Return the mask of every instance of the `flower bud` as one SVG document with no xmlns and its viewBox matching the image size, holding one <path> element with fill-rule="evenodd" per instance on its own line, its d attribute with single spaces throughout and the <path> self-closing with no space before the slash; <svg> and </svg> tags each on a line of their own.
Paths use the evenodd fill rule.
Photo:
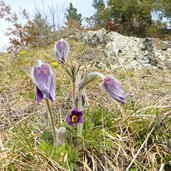
<svg viewBox="0 0 171 171">
<path fill-rule="evenodd" d="M 85 75 L 81 81 L 80 80 L 79 86 L 79 90 L 83 90 L 85 87 L 86 86 L 90 83 L 94 81 L 98 78 L 100 78 L 104 79 L 104 75 L 100 73 L 96 72 L 92 72 L 88 74 L 85 74 Z"/>
<path fill-rule="evenodd" d="M 122 103 L 123 105 L 125 102 L 125 93 L 123 89 L 116 79 L 111 76 L 107 76 L 104 80 L 102 84 L 101 85 L 102 87 L 112 98 L 118 102 Z"/>
<path fill-rule="evenodd" d="M 64 127 L 60 127 L 57 131 L 58 136 L 57 134 L 58 138 L 58 145 L 63 145 L 65 143 L 66 137 L 66 128 Z"/>
<path fill-rule="evenodd" d="M 55 49 L 55 55 L 57 58 L 59 64 L 63 64 L 65 61 L 68 55 L 69 49 L 69 45 L 66 40 L 62 39 L 60 39 L 55 45 L 54 51 Z"/>
</svg>

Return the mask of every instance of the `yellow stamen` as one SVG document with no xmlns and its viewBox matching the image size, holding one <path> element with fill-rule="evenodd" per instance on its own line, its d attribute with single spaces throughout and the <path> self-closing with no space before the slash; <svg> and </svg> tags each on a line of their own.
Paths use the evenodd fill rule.
<svg viewBox="0 0 171 171">
<path fill-rule="evenodd" d="M 72 122 L 75 123 L 78 121 L 78 116 L 74 115 L 73 115 L 71 119 Z"/>
</svg>

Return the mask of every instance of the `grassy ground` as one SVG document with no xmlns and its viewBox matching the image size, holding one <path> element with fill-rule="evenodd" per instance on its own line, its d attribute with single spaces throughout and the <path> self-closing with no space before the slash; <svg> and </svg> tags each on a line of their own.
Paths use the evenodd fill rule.
<svg viewBox="0 0 171 171">
<path fill-rule="evenodd" d="M 82 45 L 70 40 L 72 60 L 83 66 L 82 70 L 86 65 L 88 70 L 99 71 L 106 75 L 110 74 L 118 79 L 127 93 L 126 104 L 121 106 L 115 103 L 100 87 L 98 81 L 88 86 L 84 93 L 87 98 L 85 111 L 83 139 L 78 142 L 74 137 L 72 146 L 66 141 L 65 145 L 53 149 L 52 141 L 52 137 L 48 120 L 45 101 L 38 105 L 36 104 L 34 90 L 34 86 L 30 77 L 31 68 L 36 64 L 37 59 L 41 59 L 50 64 L 55 60 L 53 53 L 53 46 L 50 46 L 46 49 L 31 49 L 26 52 L 22 53 L 17 57 L 7 54 L 0 55 L 0 154 L 0 170 L 19 171 L 27 170 L 40 171 L 71 170 L 82 171 L 80 170 L 95 171 L 124 171 L 132 161 L 129 171 L 154 171 L 160 170 L 171 171 L 171 102 L 170 98 L 171 90 L 171 72 L 157 69 L 131 70 L 125 71 L 122 68 L 114 71 L 106 71 L 93 65 L 91 61 L 87 59 L 87 55 L 94 55 L 94 58 L 98 60 L 98 55 L 93 49 Z M 52 104 L 52 108 L 56 124 L 57 122 L 58 114 L 61 113 L 63 117 L 63 125 L 68 127 L 65 121 L 65 117 L 70 112 L 72 103 L 71 100 L 71 84 L 65 72 L 59 67 L 53 69 L 55 73 L 56 81 L 56 101 Z M 73 128 L 73 135 L 75 138 L 75 128 Z"/>
</svg>

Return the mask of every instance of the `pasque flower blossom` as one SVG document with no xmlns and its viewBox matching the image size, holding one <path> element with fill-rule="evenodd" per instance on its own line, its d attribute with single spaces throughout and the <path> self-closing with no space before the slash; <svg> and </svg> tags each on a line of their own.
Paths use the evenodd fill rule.
<svg viewBox="0 0 171 171">
<path fill-rule="evenodd" d="M 79 109 L 74 108 L 76 109 L 73 109 L 67 117 L 66 120 L 67 123 L 72 125 L 76 125 L 80 123 L 83 123 L 83 112 L 78 110 Z"/>
<path fill-rule="evenodd" d="M 125 102 L 125 93 L 122 87 L 116 79 L 111 76 L 107 76 L 103 81 L 101 85 L 104 90 L 115 100 L 118 102 L 122 103 L 123 105 Z"/>
<path fill-rule="evenodd" d="M 126 95 L 122 87 L 116 79 L 111 76 L 108 76 L 106 77 L 102 74 L 98 72 L 92 72 L 88 74 L 84 74 L 86 75 L 81 80 L 78 86 L 79 90 L 80 91 L 81 91 L 90 83 L 94 81 L 98 78 L 99 78 L 103 81 L 101 85 L 101 86 L 112 98 L 118 102 L 122 103 L 123 105 L 125 102 L 125 95 Z"/>
<path fill-rule="evenodd" d="M 34 66 L 32 70 L 32 78 L 36 86 L 36 99 L 38 103 L 44 98 L 51 99 L 49 100 L 54 101 L 55 99 L 55 87 L 54 78 L 50 66 L 44 63 L 43 64 L 41 60 L 38 61 L 38 66 Z"/>
<path fill-rule="evenodd" d="M 69 45 L 66 40 L 62 39 L 60 39 L 55 45 L 55 49 L 54 47 L 55 51 L 55 55 L 57 58 L 59 64 L 63 64 L 65 61 L 68 55 L 69 49 Z"/>
</svg>

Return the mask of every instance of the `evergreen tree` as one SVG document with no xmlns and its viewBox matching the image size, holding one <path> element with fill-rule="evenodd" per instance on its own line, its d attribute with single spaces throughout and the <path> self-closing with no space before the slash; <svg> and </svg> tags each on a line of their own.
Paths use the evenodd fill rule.
<svg viewBox="0 0 171 171">
<path fill-rule="evenodd" d="M 157 28 L 157 23 L 161 23 L 161 22 L 163 18 L 167 18 L 167 25 L 170 20 L 170 25 L 171 23 L 171 0 L 108 0 L 108 5 L 111 9 L 109 14 L 110 20 L 120 24 L 121 25 L 127 24 L 129 27 L 129 32 L 132 31 L 137 33 L 137 29 L 141 36 L 145 36 L 148 35 L 149 30 L 152 29 Z M 155 14 L 159 14 L 158 17 L 158 21 L 161 21 L 159 22 L 154 22 L 152 18 L 152 14 L 153 16 L 155 11 Z"/>
<path fill-rule="evenodd" d="M 100 26 L 104 26 L 107 20 L 108 16 L 105 10 L 105 5 L 104 0 L 93 0 L 93 2 L 92 6 L 94 7 L 96 11 L 93 17 L 94 17 L 95 24 L 99 25 Z"/>
<path fill-rule="evenodd" d="M 127 28 L 129 28 L 129 31 L 133 31 L 133 32 L 138 30 L 142 36 L 145 36 L 147 31 L 151 27 L 152 23 L 152 11 L 154 8 L 154 0 L 128 0 L 108 0 L 108 6 L 112 7 L 111 8 L 109 16 L 110 16 L 110 20 L 112 20 L 116 23 L 118 23 L 121 25 L 127 25 Z"/>
<path fill-rule="evenodd" d="M 65 13 L 67 20 L 67 21 L 71 20 L 76 22 L 77 23 L 81 25 L 82 19 L 82 15 L 78 13 L 77 14 L 77 10 L 78 9 L 74 8 L 72 2 L 71 4 L 70 2 L 69 7 L 67 10 L 66 15 Z"/>
<path fill-rule="evenodd" d="M 160 11 L 160 20 L 164 18 L 168 20 L 164 20 L 167 21 L 167 25 L 170 25 L 170 29 L 171 27 L 171 0 L 160 0 L 157 6 L 158 7 L 157 10 Z"/>
</svg>

